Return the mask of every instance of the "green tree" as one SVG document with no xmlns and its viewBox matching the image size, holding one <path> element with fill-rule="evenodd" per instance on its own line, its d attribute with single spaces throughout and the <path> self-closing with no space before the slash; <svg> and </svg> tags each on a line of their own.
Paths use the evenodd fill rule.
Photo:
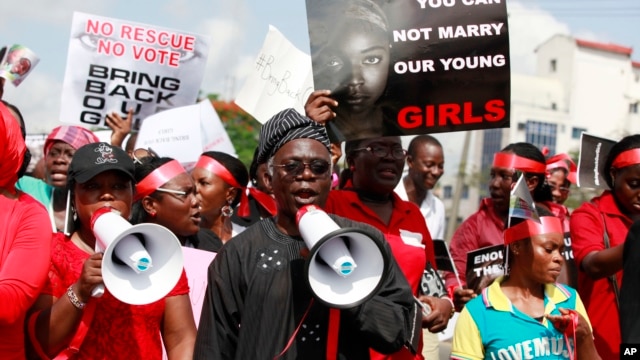
<svg viewBox="0 0 640 360">
<path fill-rule="evenodd" d="M 258 121 L 233 102 L 217 100 L 217 95 L 213 94 L 207 96 L 219 116 L 226 131 L 233 144 L 239 159 L 249 168 L 253 158 L 254 152 L 258 142 L 261 125 Z"/>
</svg>

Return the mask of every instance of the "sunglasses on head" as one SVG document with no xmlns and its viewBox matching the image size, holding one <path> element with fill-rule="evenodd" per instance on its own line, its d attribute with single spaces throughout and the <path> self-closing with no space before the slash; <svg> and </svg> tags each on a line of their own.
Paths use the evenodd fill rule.
<svg viewBox="0 0 640 360">
<path fill-rule="evenodd" d="M 143 163 L 144 162 L 140 161 L 146 157 L 150 157 L 157 158 L 159 157 L 157 153 L 150 148 L 145 149 L 143 148 L 139 148 L 137 149 L 136 149 L 131 152 L 131 156 L 134 162 L 142 165 Z"/>
</svg>

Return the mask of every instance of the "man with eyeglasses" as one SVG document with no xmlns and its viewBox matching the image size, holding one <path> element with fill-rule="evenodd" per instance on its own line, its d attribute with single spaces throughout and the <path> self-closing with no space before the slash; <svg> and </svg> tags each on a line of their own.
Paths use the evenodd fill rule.
<svg viewBox="0 0 640 360">
<path fill-rule="evenodd" d="M 407 151 L 403 149 L 400 137 L 395 136 L 346 141 L 345 152 L 348 169 L 347 178 L 340 190 L 332 190 L 325 208 L 329 212 L 371 225 L 381 231 L 392 250 L 394 256 L 411 287 L 413 294 L 421 304 L 426 304 L 430 310 L 423 315 L 420 324 L 424 332 L 437 333 L 445 329 L 453 312 L 453 303 L 449 300 L 420 294 L 420 283 L 427 261 L 435 268 L 435 258 L 432 240 L 425 220 L 417 206 L 410 202 L 403 200 L 393 191 L 401 179 Z M 422 354 L 411 353 L 409 349 L 405 348 L 389 357 L 372 352 L 372 359 L 423 359 Z M 430 343 L 438 342 L 437 337 L 429 339 Z M 422 350 L 422 343 L 418 350 Z"/>
<path fill-rule="evenodd" d="M 227 242 L 209 267 L 209 279 L 195 346 L 194 359 L 325 359 L 329 357 L 344 359 L 369 359 L 369 347 L 387 353 L 395 352 L 404 346 L 418 347 L 413 319 L 417 314 L 410 288 L 395 261 L 388 261 L 383 282 L 370 299 L 351 308 L 332 311 L 312 296 L 304 269 L 308 250 L 300 234 L 296 220 L 297 211 L 305 205 L 324 206 L 331 186 L 331 159 L 329 139 L 324 127 L 289 108 L 275 115 L 262 126 L 257 161 L 268 165 L 263 181 L 272 189 L 279 212 L 273 217 L 263 219 Z M 388 258 L 392 257 L 379 232 L 368 225 L 333 216 L 333 220 L 341 227 L 353 227 L 369 231 L 383 247 Z"/>
</svg>

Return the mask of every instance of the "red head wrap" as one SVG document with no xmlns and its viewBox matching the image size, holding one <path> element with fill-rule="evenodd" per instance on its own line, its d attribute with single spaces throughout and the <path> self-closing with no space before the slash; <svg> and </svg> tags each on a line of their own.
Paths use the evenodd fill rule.
<svg viewBox="0 0 640 360">
<path fill-rule="evenodd" d="M 514 242 L 532 237 L 532 236 L 545 234 L 556 233 L 562 235 L 565 233 L 560 219 L 554 216 L 541 216 L 540 219 L 541 223 L 538 223 L 532 220 L 526 220 L 523 222 L 509 228 L 504 231 L 504 242 L 506 246 Z"/>
<path fill-rule="evenodd" d="M 237 214 L 242 217 L 248 217 L 250 213 L 247 194 L 247 187 L 240 185 L 227 168 L 226 168 L 216 160 L 206 155 L 201 155 L 196 164 L 195 167 L 204 169 L 221 178 L 224 182 L 233 187 L 238 189 L 241 193 L 241 199 Z M 248 191 L 256 201 L 272 215 L 277 214 L 277 208 L 274 199 L 267 194 L 255 188 L 251 187 Z"/>
<path fill-rule="evenodd" d="M 570 182 L 575 184 L 577 179 L 577 166 L 573 161 L 568 155 L 564 153 L 560 153 L 553 156 L 547 159 L 546 164 L 546 171 L 549 176 L 551 170 L 559 168 L 564 168 L 567 172 L 567 178 Z"/>
<path fill-rule="evenodd" d="M 18 122 L 5 105 L 0 102 L 0 188 L 10 191 L 11 193 L 15 193 L 15 184 L 18 179 L 18 171 L 20 170 L 26 150 L 25 142 Z"/>
<path fill-rule="evenodd" d="M 640 164 L 640 148 L 635 148 L 628 150 L 624 151 L 617 156 L 612 163 L 612 168 L 618 169 L 633 165 Z"/>
<path fill-rule="evenodd" d="M 546 165 L 537 161 L 522 157 L 512 153 L 499 152 L 494 155 L 493 167 L 500 167 L 514 169 L 528 173 L 537 173 L 535 174 L 545 173 Z"/>
<path fill-rule="evenodd" d="M 153 171 L 136 184 L 136 194 L 135 201 L 139 200 L 153 193 L 160 187 L 178 175 L 187 172 L 177 160 L 171 160 Z"/>
</svg>

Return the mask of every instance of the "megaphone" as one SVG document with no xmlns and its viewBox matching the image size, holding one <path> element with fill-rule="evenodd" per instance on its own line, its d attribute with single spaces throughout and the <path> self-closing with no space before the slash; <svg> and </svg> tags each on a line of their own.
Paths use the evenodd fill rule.
<svg viewBox="0 0 640 360">
<path fill-rule="evenodd" d="M 375 236 L 362 229 L 354 228 L 341 228 L 320 208 L 314 205 L 308 205 L 299 209 L 296 217 L 297 225 L 300 233 L 310 251 L 309 258 L 305 265 L 305 272 L 311 289 L 316 298 L 325 305 L 336 308 L 349 308 L 357 306 L 372 297 L 381 285 L 385 276 L 384 270 L 389 260 L 383 246 Z"/>
<path fill-rule="evenodd" d="M 104 253 L 101 267 L 104 286 L 100 285 L 93 289 L 92 295 L 98 297 L 104 293 L 105 286 L 116 299 L 128 304 L 137 305 L 148 304 L 159 300 L 166 296 L 175 286 L 179 280 L 183 270 L 183 255 L 180 242 L 174 234 L 164 226 L 149 223 L 132 225 L 111 208 L 104 207 L 92 214 L 91 227 L 96 239 L 95 251 Z"/>
</svg>

